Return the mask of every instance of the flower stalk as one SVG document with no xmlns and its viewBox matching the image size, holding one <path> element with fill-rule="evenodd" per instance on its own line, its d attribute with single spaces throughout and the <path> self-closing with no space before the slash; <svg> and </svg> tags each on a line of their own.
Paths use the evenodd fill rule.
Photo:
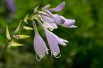
<svg viewBox="0 0 103 68">
<path fill-rule="evenodd" d="M 4 54 L 6 49 L 8 45 L 8 42 L 7 42 L 4 47 L 0 55 L 0 61 L 2 59 L 3 55 Z"/>
</svg>

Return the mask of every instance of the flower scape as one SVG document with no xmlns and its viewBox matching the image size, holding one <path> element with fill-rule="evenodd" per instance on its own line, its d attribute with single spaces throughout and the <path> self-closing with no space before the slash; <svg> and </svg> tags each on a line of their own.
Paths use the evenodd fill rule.
<svg viewBox="0 0 103 68">
<path fill-rule="evenodd" d="M 59 58 L 61 56 L 60 52 L 59 45 L 66 46 L 68 42 L 67 40 L 60 38 L 56 35 L 53 33 L 52 32 L 53 30 L 58 28 L 58 26 L 56 25 L 58 25 L 68 28 L 76 28 L 78 27 L 73 24 L 75 24 L 75 20 L 73 19 L 67 19 L 64 17 L 57 14 L 53 14 L 52 12 L 56 12 L 60 11 L 64 8 L 65 4 L 65 2 L 63 2 L 55 8 L 50 8 L 50 5 L 47 5 L 42 8 L 43 9 L 38 10 L 39 7 L 37 7 L 34 9 L 34 13 L 33 14 L 29 16 L 30 15 L 26 15 L 26 16 L 23 21 L 21 21 L 17 27 L 13 36 L 11 38 L 10 36 L 9 29 L 8 31 L 8 27 L 7 25 L 6 32 L 6 36 L 9 41 L 8 44 L 9 48 L 11 46 L 22 46 L 23 44 L 18 43 L 13 40 L 18 39 L 25 39 L 31 36 L 27 35 L 22 35 L 19 33 L 22 25 L 23 29 L 28 30 L 34 30 L 35 34 L 33 43 L 34 45 L 34 49 L 36 53 L 38 58 L 36 59 L 41 60 L 46 54 L 50 53 L 48 51 L 50 48 L 51 55 L 52 55 L 57 58 Z M 43 40 L 39 33 L 37 26 L 37 24 L 44 30 L 46 37 L 49 47 L 48 49 L 44 40 Z M 32 27 L 25 26 L 25 24 L 27 25 L 29 20 L 30 21 L 31 21 L 33 25 L 33 29 Z"/>
</svg>

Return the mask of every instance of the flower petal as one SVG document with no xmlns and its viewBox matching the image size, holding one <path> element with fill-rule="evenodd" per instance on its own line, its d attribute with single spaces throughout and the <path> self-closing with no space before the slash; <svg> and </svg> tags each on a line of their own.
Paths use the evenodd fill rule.
<svg viewBox="0 0 103 68">
<path fill-rule="evenodd" d="M 56 14 L 52 14 L 50 11 L 46 10 L 45 10 L 48 15 L 53 19 L 56 24 L 60 25 L 64 23 L 65 21 L 65 19 L 60 17 L 60 16 Z"/>
<path fill-rule="evenodd" d="M 65 2 L 63 2 L 55 8 L 51 8 L 48 10 L 52 12 L 53 11 L 60 11 L 64 8 L 65 4 Z"/>
<path fill-rule="evenodd" d="M 53 29 L 51 30 L 58 28 L 56 24 L 55 22 L 54 24 L 54 20 L 52 18 L 42 15 L 41 16 L 42 18 L 45 26 L 48 28 Z"/>
<path fill-rule="evenodd" d="M 55 38 L 58 43 L 59 44 L 65 46 L 67 45 L 68 41 L 61 38 L 60 38 L 56 35 L 51 32 L 50 32 L 53 37 Z"/>
<path fill-rule="evenodd" d="M 50 47 L 51 52 L 54 56 L 54 51 L 56 53 L 55 56 L 56 56 L 60 53 L 60 49 L 59 48 L 58 43 L 55 39 L 50 33 L 50 31 L 46 30 L 45 31 L 48 43 Z"/>
<path fill-rule="evenodd" d="M 75 24 L 75 20 L 73 19 L 65 19 L 65 21 L 62 25 L 61 23 L 61 26 L 68 27 L 68 28 L 73 25 Z"/>
</svg>

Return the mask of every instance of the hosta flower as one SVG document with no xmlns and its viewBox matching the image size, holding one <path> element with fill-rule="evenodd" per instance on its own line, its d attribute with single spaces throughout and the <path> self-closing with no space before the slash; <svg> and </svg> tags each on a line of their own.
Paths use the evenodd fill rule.
<svg viewBox="0 0 103 68">
<path fill-rule="evenodd" d="M 57 58 L 59 58 L 61 56 L 60 51 L 59 45 L 66 46 L 68 42 L 68 41 L 59 37 L 53 33 L 52 32 L 53 30 L 58 28 L 58 26 L 56 25 L 58 25 L 69 28 L 74 28 L 78 27 L 73 24 L 75 24 L 75 20 L 73 19 L 67 19 L 64 17 L 57 14 L 52 14 L 52 12 L 59 11 L 61 11 L 63 8 L 65 4 L 65 2 L 63 2 L 55 8 L 50 8 L 50 5 L 45 5 L 47 6 L 43 7 L 41 11 L 38 10 L 38 8 L 37 6 L 34 10 L 34 13 L 33 14 L 29 16 L 29 15 L 26 16 L 23 21 L 25 22 L 22 25 L 22 19 L 19 24 L 15 30 L 15 32 L 11 38 L 9 31 L 7 26 L 6 31 L 6 36 L 8 40 L 10 40 L 9 46 L 22 46 L 22 44 L 17 43 L 12 40 L 21 39 L 25 39 L 29 37 L 30 37 L 30 36 L 26 34 L 24 35 L 25 34 L 20 34 L 21 28 L 22 27 L 24 28 L 22 29 L 29 30 L 34 30 L 35 34 L 33 43 L 34 45 L 34 49 L 36 53 L 36 56 L 37 60 L 41 60 L 47 53 L 48 55 L 48 51 L 49 49 L 47 47 L 45 42 L 40 35 L 38 30 L 36 24 L 39 24 L 42 28 L 44 31 L 45 32 L 47 41 L 50 49 L 51 55 L 52 55 Z M 7 4 L 9 10 L 11 11 L 15 11 L 15 7 L 13 1 L 14 0 L 5 0 L 5 1 Z M 27 22 L 32 22 L 34 29 L 30 27 L 29 27 L 26 25 L 30 23 Z"/>
<path fill-rule="evenodd" d="M 48 50 L 45 43 L 42 38 L 39 34 L 35 23 L 34 24 L 35 33 L 34 42 L 34 49 L 36 52 L 36 53 L 41 60 L 45 55 L 46 54 L 48 54 Z"/>
<path fill-rule="evenodd" d="M 63 2 L 55 8 L 48 8 L 51 6 L 47 5 L 46 6 L 42 8 L 42 11 L 38 11 L 38 14 L 32 17 L 32 19 L 36 20 L 36 21 L 43 29 L 46 35 L 47 41 L 51 52 L 51 56 L 52 55 L 57 58 L 58 58 L 59 55 L 60 57 L 60 50 L 59 45 L 66 46 L 68 42 L 67 40 L 60 38 L 56 35 L 51 32 L 52 31 L 55 29 L 59 28 L 58 27 L 57 25 L 58 25 L 69 28 L 74 28 L 78 27 L 73 24 L 75 24 L 75 20 L 73 19 L 67 19 L 64 17 L 57 14 L 53 14 L 50 12 L 57 11 L 61 11 L 63 8 L 65 4 L 65 2 Z M 48 50 L 45 43 L 39 34 L 35 23 L 34 24 L 35 35 L 34 40 L 34 48 L 37 54 L 40 59 L 44 57 L 46 53 L 47 54 L 48 54 Z"/>
<path fill-rule="evenodd" d="M 51 55 L 52 53 L 54 57 L 57 57 L 60 52 L 59 45 L 59 44 L 64 46 L 68 44 L 65 44 L 69 42 L 68 41 L 61 38 L 60 38 L 48 30 L 47 29 L 40 21 L 37 22 L 41 25 L 45 32 L 48 43 L 51 51 Z"/>
<path fill-rule="evenodd" d="M 63 16 L 60 16 L 56 14 L 53 14 L 50 11 L 47 10 L 45 10 L 47 14 L 54 20 L 55 23 L 64 27 L 68 27 L 68 28 L 71 28 L 71 26 L 74 26 L 75 29 L 77 26 L 74 25 L 75 24 L 75 20 L 74 19 L 66 19 L 66 18 L 64 18 Z M 73 28 L 73 27 L 72 28 Z"/>
</svg>

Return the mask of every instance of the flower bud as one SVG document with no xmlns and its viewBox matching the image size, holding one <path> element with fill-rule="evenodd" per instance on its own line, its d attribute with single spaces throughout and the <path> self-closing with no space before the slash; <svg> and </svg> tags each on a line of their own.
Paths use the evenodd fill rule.
<svg viewBox="0 0 103 68">
<path fill-rule="evenodd" d="M 34 13 L 36 13 L 38 10 L 39 6 L 38 6 L 34 9 Z"/>
<path fill-rule="evenodd" d="M 27 24 L 29 23 L 27 23 L 28 17 L 28 15 L 26 15 L 23 21 Z"/>
<path fill-rule="evenodd" d="M 21 20 L 15 31 L 15 33 L 18 33 L 19 32 L 22 20 Z"/>
<path fill-rule="evenodd" d="M 14 38 L 19 39 L 25 39 L 31 37 L 27 35 L 13 35 Z"/>
<path fill-rule="evenodd" d="M 6 26 L 6 36 L 8 40 L 12 39 L 10 38 L 10 34 L 8 28 L 8 26 Z"/>
<path fill-rule="evenodd" d="M 9 47 L 14 46 L 22 46 L 24 45 L 16 42 L 13 41 L 13 40 L 9 43 Z"/>
<path fill-rule="evenodd" d="M 26 26 L 24 26 L 23 29 L 28 30 L 33 30 L 33 28 Z"/>
</svg>

